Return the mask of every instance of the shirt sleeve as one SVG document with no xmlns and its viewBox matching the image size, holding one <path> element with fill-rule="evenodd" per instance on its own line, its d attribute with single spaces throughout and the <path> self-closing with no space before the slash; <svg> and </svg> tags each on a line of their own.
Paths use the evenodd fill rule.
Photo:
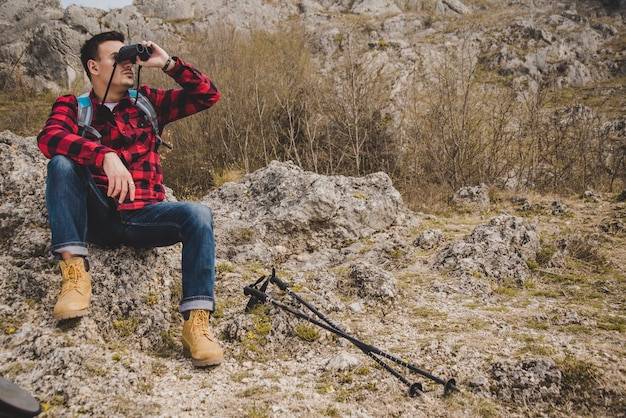
<svg viewBox="0 0 626 418">
<path fill-rule="evenodd" d="M 79 129 L 77 121 L 78 105 L 76 97 L 72 95 L 66 95 L 58 98 L 53 104 L 51 113 L 43 128 L 37 136 L 38 147 L 47 158 L 51 158 L 56 155 L 63 155 L 67 156 L 79 164 L 101 167 L 105 153 L 114 151 L 95 140 L 88 139 L 78 134 Z"/>
<path fill-rule="evenodd" d="M 147 95 L 155 105 L 158 115 L 160 131 L 168 123 L 175 121 L 202 111 L 211 107 L 220 99 L 221 94 L 211 80 L 192 65 L 183 61 L 178 57 L 173 57 L 175 64 L 172 69 L 165 73 L 171 76 L 181 87 L 180 89 L 164 90 L 150 89 L 145 86 Z"/>
</svg>

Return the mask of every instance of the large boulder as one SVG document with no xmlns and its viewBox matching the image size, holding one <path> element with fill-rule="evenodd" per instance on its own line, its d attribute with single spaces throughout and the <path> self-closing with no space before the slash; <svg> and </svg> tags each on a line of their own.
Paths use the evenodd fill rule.
<svg viewBox="0 0 626 418">
<path fill-rule="evenodd" d="M 404 224 L 413 218 L 405 207 L 400 194 L 393 186 L 389 177 L 383 173 L 375 173 L 360 178 L 341 176 L 325 176 L 303 170 L 291 162 L 273 161 L 265 167 L 244 177 L 239 183 L 226 183 L 203 199 L 204 203 L 214 211 L 218 255 L 233 261 L 257 260 L 268 261 L 304 252 L 312 252 L 327 248 L 339 248 L 394 226 Z"/>
<path fill-rule="evenodd" d="M 60 289 L 60 270 L 49 254 L 50 234 L 45 203 L 45 181 L 47 160 L 36 147 L 35 137 L 23 138 L 6 131 L 0 134 L 0 247 L 3 255 L 0 264 L 0 288 L 12 290 L 1 293 L 0 306 L 8 307 L 3 313 L 11 320 L 19 321 L 30 316 L 26 313 L 35 307 L 49 325 L 52 320 L 50 313 Z M 162 332 L 170 329 L 172 319 L 169 302 L 174 306 L 180 301 L 175 300 L 180 293 L 177 289 L 180 285 L 180 248 L 176 246 L 151 250 L 138 250 L 124 247 L 112 249 L 89 246 L 94 295 L 90 309 L 92 319 L 82 324 L 87 327 L 98 327 L 98 340 L 119 337 L 119 333 L 137 336 L 134 343 L 145 348 L 157 348 L 163 343 Z M 33 301 L 32 306 L 24 301 Z"/>
</svg>

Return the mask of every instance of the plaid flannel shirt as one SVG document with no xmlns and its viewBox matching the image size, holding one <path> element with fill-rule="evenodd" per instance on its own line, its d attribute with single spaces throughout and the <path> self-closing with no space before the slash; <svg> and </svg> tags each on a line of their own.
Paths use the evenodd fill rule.
<svg viewBox="0 0 626 418">
<path fill-rule="evenodd" d="M 128 93 L 118 102 L 112 112 L 98 101 L 92 90 L 90 94 L 93 108 L 93 119 L 91 124 L 102 136 L 99 140 L 87 133 L 80 137 L 77 121 L 78 105 L 76 96 L 72 95 L 60 96 L 53 105 L 51 113 L 44 127 L 37 137 L 39 148 L 48 159 L 56 155 L 66 155 L 79 164 L 88 166 L 97 186 L 107 195 L 108 180 L 103 170 L 102 165 L 105 153 L 116 152 L 128 169 L 136 186 L 135 200 L 131 202 L 128 198 L 118 206 L 118 210 L 135 210 L 165 199 L 162 169 L 157 151 L 158 143 L 150 121 L 134 103 Z M 175 66 L 167 73 L 183 88 L 170 90 L 154 89 L 142 84 L 137 90 L 150 99 L 156 110 L 160 133 L 166 124 L 209 108 L 219 100 L 220 94 L 209 78 L 187 63 L 178 58 L 174 58 Z"/>
</svg>

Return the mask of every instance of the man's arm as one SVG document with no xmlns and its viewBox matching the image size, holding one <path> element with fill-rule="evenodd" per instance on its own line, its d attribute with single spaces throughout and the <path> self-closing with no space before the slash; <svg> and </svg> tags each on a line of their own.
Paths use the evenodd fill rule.
<svg viewBox="0 0 626 418">
<path fill-rule="evenodd" d="M 172 57 L 172 61 L 169 65 L 169 69 L 166 73 L 174 79 L 182 88 L 180 89 L 166 90 L 152 89 L 145 86 L 143 93 L 147 95 L 154 105 L 157 111 L 159 122 L 159 126 L 161 130 L 166 124 L 183 118 L 205 110 L 213 106 L 221 97 L 220 93 L 210 79 L 193 66 L 177 57 Z"/>
<path fill-rule="evenodd" d="M 175 56 L 171 56 L 165 50 L 155 43 L 150 41 L 143 41 L 142 45 L 152 48 L 153 52 L 147 60 L 138 59 L 137 64 L 147 68 L 157 68 L 162 70 L 176 81 L 183 88 L 170 90 L 152 89 L 142 85 L 142 93 L 146 94 L 157 110 L 159 125 L 161 132 L 166 124 L 207 109 L 215 104 L 220 98 L 220 93 L 210 79 L 190 64 Z"/>
<path fill-rule="evenodd" d="M 77 122 L 78 103 L 76 97 L 72 95 L 60 96 L 53 105 L 51 113 L 43 128 L 38 135 L 37 139 L 39 148 L 46 157 L 50 158 L 55 155 L 65 155 L 80 164 L 87 165 L 91 165 L 101 167 L 105 153 L 114 151 L 109 148 L 96 141 L 87 139 L 77 134 L 79 129 Z"/>
<path fill-rule="evenodd" d="M 37 138 L 38 146 L 46 157 L 51 158 L 56 155 L 64 155 L 83 165 L 91 165 L 102 168 L 109 180 L 107 195 L 114 198 L 118 197 L 119 202 L 122 203 L 128 194 L 131 201 L 135 199 L 135 186 L 131 175 L 117 154 L 111 149 L 94 140 L 90 140 L 78 135 L 77 112 L 78 107 L 76 97 L 69 95 L 58 98 L 53 105 L 51 114 Z"/>
</svg>

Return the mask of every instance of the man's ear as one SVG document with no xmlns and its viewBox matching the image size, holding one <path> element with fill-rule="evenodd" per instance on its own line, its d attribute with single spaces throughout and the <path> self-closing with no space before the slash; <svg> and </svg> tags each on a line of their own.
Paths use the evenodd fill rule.
<svg viewBox="0 0 626 418">
<path fill-rule="evenodd" d="M 91 75 L 97 75 L 99 70 L 98 67 L 98 63 L 94 60 L 88 60 L 87 65 L 87 67 Z"/>
</svg>

